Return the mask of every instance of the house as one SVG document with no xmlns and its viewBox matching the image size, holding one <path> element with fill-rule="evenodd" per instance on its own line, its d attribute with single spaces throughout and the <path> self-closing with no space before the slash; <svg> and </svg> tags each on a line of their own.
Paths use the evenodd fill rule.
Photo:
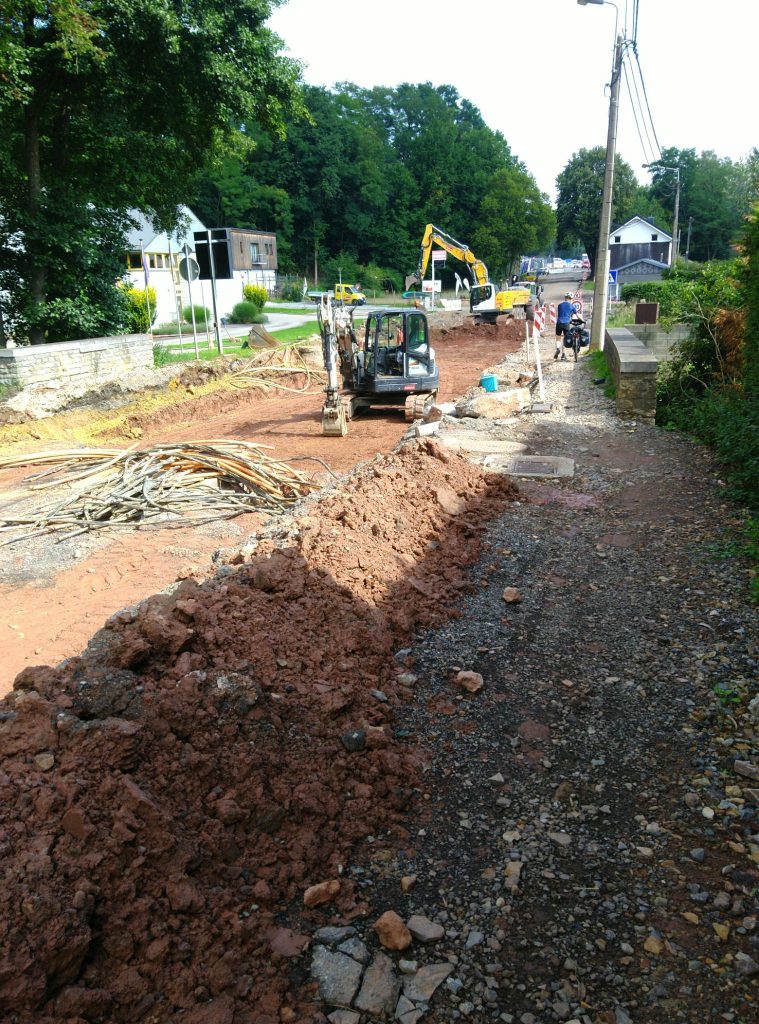
<svg viewBox="0 0 759 1024">
<path fill-rule="evenodd" d="M 157 324 L 174 322 L 182 308 L 190 304 L 189 284 L 179 275 L 179 263 L 183 256 L 182 249 L 186 244 L 196 256 L 195 232 L 203 236 L 208 229 L 187 206 L 180 209 L 179 227 L 170 236 L 155 229 L 145 215 L 136 210 L 128 211 L 136 226 L 128 235 L 126 258 L 128 279 L 134 287 L 145 289 L 145 270 L 143 264 L 143 252 L 147 271 L 148 285 L 156 291 Z M 278 264 L 276 233 L 246 229 L 214 229 L 216 236 L 221 231 L 226 232 L 231 276 L 217 278 L 217 303 L 219 316 L 224 319 L 243 298 L 243 286 L 247 283 L 261 285 L 270 293 L 275 289 Z M 192 304 L 212 309 L 211 282 L 201 278 L 192 283 Z"/>
<path fill-rule="evenodd" d="M 164 232 L 157 231 L 143 213 L 135 210 L 128 211 L 136 226 L 128 233 L 126 258 L 127 278 L 135 288 L 145 289 L 146 271 L 143 265 L 143 252 L 147 268 L 148 285 L 155 290 L 157 312 L 155 323 L 163 323 L 177 320 L 177 310 L 189 304 L 187 284 L 179 275 L 179 261 L 182 257 L 182 248 L 186 243 L 194 251 L 193 232 L 206 229 L 202 223 L 188 207 L 181 207 L 179 226 L 171 236 Z M 211 307 L 210 286 L 206 289 L 208 295 L 201 295 L 201 289 L 197 285 L 193 287 L 193 303 Z"/>
<path fill-rule="evenodd" d="M 661 280 L 663 271 L 668 268 L 668 264 L 654 259 L 645 258 L 632 261 L 626 265 L 615 268 L 617 272 L 613 298 L 619 298 L 622 287 L 626 284 L 637 283 Z"/>
<path fill-rule="evenodd" d="M 642 217 L 635 216 L 623 224 L 613 229 L 609 237 L 610 260 L 609 270 L 617 270 L 642 260 L 652 260 L 666 266 L 670 266 L 672 236 L 652 222 Z"/>
</svg>

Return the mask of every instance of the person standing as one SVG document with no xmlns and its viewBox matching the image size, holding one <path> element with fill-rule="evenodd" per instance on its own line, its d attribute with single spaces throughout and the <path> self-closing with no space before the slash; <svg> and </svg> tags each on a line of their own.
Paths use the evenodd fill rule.
<svg viewBox="0 0 759 1024">
<path fill-rule="evenodd" d="M 562 339 L 564 335 L 568 333 L 572 316 L 575 311 L 573 303 L 573 293 L 566 292 L 563 301 L 558 305 L 557 312 L 557 321 L 555 330 L 556 338 L 556 349 L 554 355 L 554 360 L 558 359 L 560 355 L 562 360 L 566 360 L 566 356 L 563 350 L 563 344 Z"/>
</svg>

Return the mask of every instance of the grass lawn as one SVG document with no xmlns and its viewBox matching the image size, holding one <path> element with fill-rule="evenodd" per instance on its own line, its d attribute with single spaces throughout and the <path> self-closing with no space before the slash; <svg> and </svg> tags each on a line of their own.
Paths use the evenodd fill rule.
<svg viewBox="0 0 759 1024">
<path fill-rule="evenodd" d="M 184 351 L 178 351 L 156 344 L 154 348 L 154 367 L 163 366 L 178 363 L 184 363 L 196 361 L 192 338 Z M 296 344 L 310 339 L 314 334 L 318 334 L 318 323 L 314 320 L 302 325 L 277 332 L 275 336 L 280 345 L 284 346 Z M 261 349 L 242 347 L 245 337 L 224 340 L 224 357 L 248 358 L 256 354 Z M 220 357 L 216 348 L 207 348 L 203 338 L 203 344 L 199 346 L 199 361 L 212 361 Z"/>
</svg>

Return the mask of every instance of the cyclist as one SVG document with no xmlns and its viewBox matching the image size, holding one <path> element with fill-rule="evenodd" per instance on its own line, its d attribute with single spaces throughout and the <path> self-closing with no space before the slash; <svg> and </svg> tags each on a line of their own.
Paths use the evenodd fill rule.
<svg viewBox="0 0 759 1024">
<path fill-rule="evenodd" d="M 563 350 L 562 337 L 568 333 L 572 316 L 575 312 L 574 306 L 572 301 L 574 297 L 572 292 L 566 292 L 563 301 L 558 305 L 557 312 L 557 321 L 555 330 L 556 338 L 556 348 L 554 356 L 555 361 L 560 355 L 562 360 L 566 360 L 566 356 Z"/>
</svg>

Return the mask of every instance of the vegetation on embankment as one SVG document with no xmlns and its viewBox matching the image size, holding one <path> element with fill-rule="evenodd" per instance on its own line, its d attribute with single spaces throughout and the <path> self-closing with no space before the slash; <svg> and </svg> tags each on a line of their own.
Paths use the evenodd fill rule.
<svg viewBox="0 0 759 1024">
<path fill-rule="evenodd" d="M 663 427 L 680 429 L 712 447 L 724 471 L 729 493 L 749 509 L 743 549 L 759 567 L 759 202 L 748 217 L 739 257 L 731 261 L 708 263 L 694 272 L 678 266 L 663 282 L 629 286 L 622 290 L 624 300 L 642 299 L 659 302 L 661 323 L 688 323 L 692 329 L 673 360 L 662 365 L 657 384 L 657 420 Z M 759 600 L 759 575 L 753 581 L 754 596 Z"/>
</svg>

